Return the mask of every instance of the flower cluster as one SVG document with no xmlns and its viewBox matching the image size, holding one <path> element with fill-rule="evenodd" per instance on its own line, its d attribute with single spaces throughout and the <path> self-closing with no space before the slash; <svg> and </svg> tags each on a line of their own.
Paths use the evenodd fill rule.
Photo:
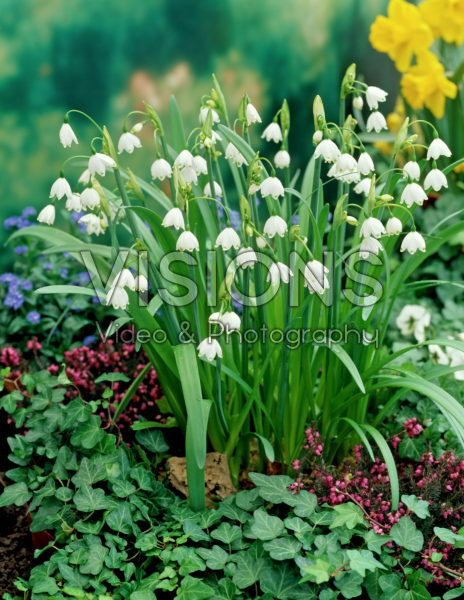
<svg viewBox="0 0 464 600">
<path fill-rule="evenodd" d="M 458 91 L 455 83 L 446 77 L 444 66 L 430 49 L 434 39 L 442 38 L 449 43 L 461 44 L 464 38 L 464 4 L 453 0 L 425 0 L 416 6 L 404 0 L 391 0 L 388 7 L 388 17 L 378 16 L 371 29 L 370 40 L 376 50 L 387 53 L 403 76 L 401 82 L 401 88 L 404 97 L 413 109 L 428 108 L 438 119 L 443 117 L 446 98 L 455 99 Z M 416 63 L 411 64 L 415 55 Z"/>
</svg>

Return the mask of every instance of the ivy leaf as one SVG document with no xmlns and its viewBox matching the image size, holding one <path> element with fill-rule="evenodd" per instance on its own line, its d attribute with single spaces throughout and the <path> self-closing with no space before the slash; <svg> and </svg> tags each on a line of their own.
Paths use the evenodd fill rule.
<svg viewBox="0 0 464 600">
<path fill-rule="evenodd" d="M 424 520 L 426 517 L 430 517 L 429 508 L 429 503 L 424 500 L 420 500 L 414 495 L 401 495 L 401 502 L 406 505 L 409 510 L 413 512 L 416 516 Z"/>
<path fill-rule="evenodd" d="M 154 592 L 147 590 L 141 590 L 143 591 L 138 591 L 132 592 L 129 598 L 129 600 L 156 600 L 156 596 L 155 596 Z"/>
<path fill-rule="evenodd" d="M 82 588 L 88 585 L 88 577 L 83 576 L 79 572 L 63 562 L 58 562 L 58 568 L 61 575 L 68 585 L 78 588 Z"/>
<path fill-rule="evenodd" d="M 265 500 L 274 504 L 285 503 L 292 505 L 295 503 L 295 496 L 289 491 L 288 487 L 293 481 L 290 477 L 283 475 L 269 476 L 258 473 L 249 473 L 249 477 L 257 487 L 259 495 Z"/>
<path fill-rule="evenodd" d="M 235 600 L 237 592 L 237 588 L 231 580 L 226 578 L 222 578 L 218 583 L 218 587 L 215 591 L 214 600 Z"/>
<path fill-rule="evenodd" d="M 131 511 L 131 505 L 126 502 L 122 502 L 116 509 L 111 511 L 106 518 L 106 522 L 109 527 L 119 533 L 128 534 L 132 533 L 133 529 L 133 521 Z"/>
<path fill-rule="evenodd" d="M 253 518 L 251 522 L 250 531 L 253 537 L 264 541 L 267 540 L 272 540 L 284 533 L 284 528 L 283 521 L 278 517 L 270 515 L 263 509 L 256 509 L 253 514 Z"/>
<path fill-rule="evenodd" d="M 347 573 L 343 573 L 342 577 L 337 577 L 335 581 L 335 585 L 341 592 L 344 597 L 348 599 L 354 598 L 361 595 L 362 590 L 361 585 L 363 578 L 357 573 L 353 571 Z"/>
<path fill-rule="evenodd" d="M 70 403 L 66 405 L 66 409 L 64 415 L 63 429 L 68 429 L 76 425 L 76 423 L 83 423 L 87 421 L 91 413 L 91 410 L 89 406 L 85 404 L 82 400 L 74 399 Z"/>
<path fill-rule="evenodd" d="M 68 502 L 73 496 L 74 492 L 72 489 L 65 487 L 61 487 L 56 490 L 55 496 L 61 501 L 64 502 Z"/>
<path fill-rule="evenodd" d="M 259 578 L 262 569 L 265 565 L 265 561 L 262 559 L 257 559 L 252 556 L 250 550 L 245 552 L 241 552 L 233 556 L 233 560 L 237 566 L 237 568 L 232 579 L 233 583 L 240 589 L 244 589 L 253 585 Z"/>
<path fill-rule="evenodd" d="M 294 504 L 294 512 L 297 516 L 305 518 L 313 514 L 317 505 L 317 499 L 315 495 L 305 490 L 303 490 L 294 496 L 296 500 Z"/>
<path fill-rule="evenodd" d="M 32 495 L 27 486 L 24 482 L 21 482 L 5 487 L 3 492 L 0 496 L 0 507 L 8 506 L 13 504 L 17 506 L 22 506 L 29 501 Z"/>
<path fill-rule="evenodd" d="M 262 591 L 270 594 L 272 599 L 285 600 L 310 600 L 315 598 L 310 586 L 300 583 L 299 579 L 292 570 L 291 563 L 286 562 L 277 564 L 278 565 L 268 562 L 261 572 L 259 579 Z"/>
<path fill-rule="evenodd" d="M 97 459 L 89 459 L 84 457 L 80 463 L 78 471 L 72 478 L 72 482 L 76 487 L 80 487 L 85 484 L 92 485 L 106 478 L 106 470 L 102 461 Z"/>
<path fill-rule="evenodd" d="M 437 537 L 442 541 L 446 543 L 451 544 L 456 548 L 464 548 L 464 536 L 453 532 L 452 530 L 444 528 L 434 527 L 434 532 Z"/>
<path fill-rule="evenodd" d="M 358 525 L 365 525 L 363 514 L 360 508 L 352 502 L 342 504 L 332 507 L 336 514 L 329 527 L 331 529 L 338 527 L 345 527 L 350 530 L 355 528 Z"/>
<path fill-rule="evenodd" d="M 390 535 L 393 541 L 398 545 L 413 552 L 418 552 L 422 549 L 424 542 L 423 534 L 417 529 L 413 521 L 408 516 L 404 516 L 390 529 Z"/>
<path fill-rule="evenodd" d="M 82 512 L 92 512 L 96 510 L 104 510 L 114 508 L 114 501 L 111 497 L 106 497 L 104 492 L 101 488 L 93 489 L 90 485 L 85 484 L 76 491 L 73 500 L 78 510 Z"/>
<path fill-rule="evenodd" d="M 89 550 L 87 561 L 80 568 L 81 573 L 85 574 L 98 575 L 102 571 L 105 558 L 109 551 L 108 549 L 100 543 L 95 543 L 90 545 Z"/>
<path fill-rule="evenodd" d="M 328 562 L 320 558 L 316 558 L 316 559 L 312 565 L 302 567 L 302 571 L 305 575 L 302 580 L 303 582 L 309 580 L 314 581 L 319 584 L 329 581 L 332 570 L 332 565 Z"/>
<path fill-rule="evenodd" d="M 90 415 L 87 421 L 79 425 L 74 432 L 71 438 L 71 443 L 75 446 L 81 446 L 86 449 L 91 449 L 104 437 L 105 433 L 101 427 L 101 418 L 97 415 Z"/>
<path fill-rule="evenodd" d="M 151 452 L 156 453 L 161 453 L 166 452 L 169 448 L 164 439 L 162 432 L 158 429 L 150 429 L 137 431 L 135 436 L 138 443 L 139 443 Z"/>
<path fill-rule="evenodd" d="M 347 554 L 349 559 L 349 563 L 352 570 L 356 572 L 364 578 L 367 570 L 373 572 L 377 569 L 385 570 L 387 568 L 376 559 L 371 551 L 363 549 L 364 550 L 347 550 Z"/>
<path fill-rule="evenodd" d="M 301 549 L 302 545 L 301 543 L 294 539 L 289 537 L 280 537 L 265 543 L 264 547 L 269 553 L 274 560 L 286 560 L 295 558 Z"/>
<path fill-rule="evenodd" d="M 214 530 L 210 534 L 212 538 L 217 539 L 225 544 L 230 545 L 242 538 L 242 531 L 240 527 L 224 522 L 218 527 Z"/>
<path fill-rule="evenodd" d="M 214 589 L 210 586 L 200 580 L 189 575 L 186 575 L 177 591 L 176 598 L 180 598 L 182 600 L 205 600 L 212 597 L 214 594 Z"/>
<path fill-rule="evenodd" d="M 369 530 L 367 534 L 366 534 L 364 538 L 367 543 L 368 549 L 379 554 L 381 553 L 381 549 L 387 542 L 391 540 L 390 536 L 376 534 L 373 530 Z"/>
<path fill-rule="evenodd" d="M 229 559 L 229 554 L 223 550 L 219 545 L 213 545 L 212 549 L 202 548 L 197 549 L 197 554 L 206 562 L 206 566 L 210 569 L 215 570 L 223 570 Z"/>
<path fill-rule="evenodd" d="M 50 577 L 41 578 L 33 584 L 32 591 L 33 594 L 48 594 L 54 598 L 59 590 L 58 586 L 57 586 L 54 578 Z"/>
<path fill-rule="evenodd" d="M 112 483 L 113 492 L 120 498 L 126 498 L 130 496 L 136 492 L 136 488 L 133 484 L 126 480 L 118 480 Z"/>
</svg>

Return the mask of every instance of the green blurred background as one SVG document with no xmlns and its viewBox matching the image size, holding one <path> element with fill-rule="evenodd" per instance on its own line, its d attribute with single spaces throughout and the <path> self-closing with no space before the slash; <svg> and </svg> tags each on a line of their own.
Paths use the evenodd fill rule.
<svg viewBox="0 0 464 600">
<path fill-rule="evenodd" d="M 385 12 L 386 0 L 241 0 L 7 0 L 0 0 L 0 219 L 16 214 L 27 205 L 42 206 L 46 203 L 51 183 L 58 175 L 62 161 L 69 155 L 59 145 L 58 132 L 65 110 L 77 107 L 107 124 L 116 139 L 121 131 L 123 115 L 147 101 L 163 116 L 171 93 L 176 95 L 188 128 L 197 123 L 200 97 L 210 89 L 210 73 L 216 72 L 232 108 L 246 90 L 265 121 L 270 120 L 285 96 L 291 107 L 293 135 L 290 148 L 296 164 L 310 153 L 312 129 L 312 102 L 316 92 L 323 96 L 327 112 L 335 116 L 338 102 L 337 91 L 341 75 L 349 63 L 356 61 L 369 82 L 383 86 L 396 85 L 396 76 L 388 58 L 373 52 L 368 41 L 369 26 L 377 13 Z M 140 175 L 148 177 L 152 146 L 147 139 L 144 148 L 129 159 L 130 164 Z M 72 122 L 80 140 L 79 152 L 88 153 L 84 140 L 93 133 L 82 119 L 75 117 Z M 1 230 L 2 243 L 7 233 Z M 5 251 L 0 259 L 5 264 Z"/>
</svg>

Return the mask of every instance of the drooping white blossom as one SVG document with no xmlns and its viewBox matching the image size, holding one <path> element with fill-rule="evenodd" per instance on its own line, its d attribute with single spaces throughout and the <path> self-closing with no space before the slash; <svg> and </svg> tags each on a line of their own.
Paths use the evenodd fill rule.
<svg viewBox="0 0 464 600">
<path fill-rule="evenodd" d="M 235 330 L 239 330 L 241 325 L 241 321 L 240 316 L 236 313 L 232 311 L 227 311 L 221 315 L 220 320 L 227 334 Z"/>
<path fill-rule="evenodd" d="M 236 259 L 238 266 L 240 266 L 244 269 L 249 268 L 253 269 L 255 264 L 258 262 L 257 256 L 253 248 L 249 247 L 244 247 L 239 250 Z"/>
<path fill-rule="evenodd" d="M 106 305 L 112 305 L 116 309 L 120 309 L 125 310 L 129 302 L 129 298 L 127 293 L 125 289 L 121 287 L 118 286 L 110 288 L 106 296 Z"/>
<path fill-rule="evenodd" d="M 401 196 L 400 202 L 405 204 L 409 208 L 415 203 L 422 207 L 424 201 L 427 200 L 427 195 L 423 189 L 419 184 L 415 183 L 408 183 L 405 187 Z"/>
<path fill-rule="evenodd" d="M 441 156 L 450 157 L 452 155 L 451 151 L 445 142 L 439 138 L 435 138 L 431 143 L 428 149 L 427 156 L 427 160 L 438 160 Z"/>
<path fill-rule="evenodd" d="M 84 210 L 92 210 L 100 205 L 100 196 L 96 189 L 92 187 L 87 187 L 82 191 L 80 199 L 81 201 L 81 205 Z"/>
<path fill-rule="evenodd" d="M 340 155 L 328 173 L 328 177 L 333 177 L 346 183 L 358 183 L 360 180 L 360 174 L 358 170 L 358 165 L 356 159 L 348 153 L 345 153 Z"/>
<path fill-rule="evenodd" d="M 83 223 L 86 227 L 87 233 L 91 235 L 93 234 L 97 236 L 104 233 L 108 224 L 106 216 L 103 214 L 100 216 L 90 213 L 81 217 L 78 222 Z"/>
<path fill-rule="evenodd" d="M 367 152 L 364 152 L 359 156 L 357 165 L 359 173 L 364 176 L 368 176 L 371 172 L 375 171 L 375 166 L 373 161 L 371 157 Z"/>
<path fill-rule="evenodd" d="M 223 194 L 221 186 L 215 181 L 214 182 L 214 197 L 222 197 Z M 204 195 L 208 197 L 212 197 L 210 183 L 208 182 L 205 186 L 203 192 L 204 190 Z"/>
<path fill-rule="evenodd" d="M 123 288 L 127 287 L 133 291 L 136 289 L 135 280 L 134 276 L 129 269 L 125 268 L 120 271 L 120 272 L 116 274 L 112 283 L 110 287 L 114 288 L 118 287 Z"/>
<path fill-rule="evenodd" d="M 61 126 L 59 133 L 59 137 L 60 141 L 64 148 L 71 147 L 72 143 L 78 144 L 77 138 L 70 124 L 65 121 Z"/>
<path fill-rule="evenodd" d="M 111 168 L 115 168 L 117 166 L 114 160 L 110 157 L 103 153 L 95 153 L 89 158 L 88 169 L 91 176 L 100 175 L 102 178 L 105 174 L 107 169 Z"/>
<path fill-rule="evenodd" d="M 402 231 L 402 224 L 401 220 L 396 217 L 392 217 L 387 221 L 386 228 L 386 232 L 388 236 L 397 235 L 399 235 Z"/>
<path fill-rule="evenodd" d="M 193 167 L 197 175 L 204 174 L 206 175 L 208 172 L 207 161 L 201 156 L 197 155 L 193 157 Z"/>
<path fill-rule="evenodd" d="M 118 153 L 120 154 L 125 151 L 130 154 L 133 153 L 135 148 L 141 148 L 142 146 L 140 139 L 135 135 L 131 132 L 125 132 L 119 137 L 118 148 Z"/>
<path fill-rule="evenodd" d="M 364 178 L 359 181 L 359 182 L 354 188 L 354 192 L 358 194 L 363 194 L 367 196 L 369 195 L 370 187 L 371 189 L 372 179 L 370 178 Z"/>
<path fill-rule="evenodd" d="M 333 163 L 340 157 L 341 153 L 338 147 L 331 139 L 326 139 L 319 142 L 314 151 L 314 156 L 317 160 L 321 155 L 326 163 Z"/>
<path fill-rule="evenodd" d="M 280 237 L 284 237 L 288 230 L 287 224 L 283 218 L 277 215 L 275 215 L 268 218 L 264 225 L 264 232 L 268 237 L 273 238 L 277 233 Z"/>
<path fill-rule="evenodd" d="M 135 277 L 135 290 L 136 290 L 143 293 L 143 292 L 147 291 L 148 287 L 148 282 L 147 278 L 143 275 L 139 275 Z"/>
<path fill-rule="evenodd" d="M 189 150 L 185 149 L 179 153 L 174 162 L 174 165 L 178 167 L 179 169 L 183 169 L 187 167 L 193 168 L 193 156 Z"/>
<path fill-rule="evenodd" d="M 67 198 L 65 206 L 68 211 L 74 211 L 79 212 L 82 210 L 81 199 L 79 194 L 73 192 L 72 196 Z"/>
<path fill-rule="evenodd" d="M 400 330 L 402 335 L 407 336 L 413 334 L 418 342 L 423 342 L 425 339 L 425 330 L 430 324 L 431 315 L 423 306 L 417 305 L 405 305 L 396 319 L 396 325 Z"/>
<path fill-rule="evenodd" d="M 50 204 L 42 209 L 37 217 L 37 221 L 40 223 L 44 223 L 48 225 L 53 225 L 55 220 L 55 209 L 54 205 Z"/>
<path fill-rule="evenodd" d="M 279 196 L 284 196 L 285 194 L 284 188 L 280 180 L 276 177 L 268 177 L 261 183 L 260 187 L 260 191 L 263 198 L 270 196 L 276 200 Z"/>
<path fill-rule="evenodd" d="M 169 178 L 172 176 L 172 168 L 170 164 L 163 158 L 159 158 L 152 163 L 151 168 L 151 174 L 154 179 L 158 179 L 159 181 L 163 181 L 166 177 Z"/>
<path fill-rule="evenodd" d="M 212 117 L 212 122 L 215 123 L 219 123 L 220 119 L 219 115 L 216 110 L 208 106 L 204 106 L 200 108 L 199 120 L 202 125 L 205 122 L 208 115 L 209 111 L 211 111 Z"/>
<path fill-rule="evenodd" d="M 427 175 L 424 182 L 424 188 L 427 189 L 431 188 L 437 192 L 444 188 L 448 188 L 448 184 L 447 179 L 445 175 L 441 170 L 437 169 L 432 169 Z"/>
<path fill-rule="evenodd" d="M 400 251 L 402 252 L 406 251 L 411 255 L 415 254 L 418 250 L 422 252 L 426 252 L 426 244 L 424 239 L 421 234 L 416 231 L 412 231 L 407 234 L 404 238 L 401 245 Z"/>
<path fill-rule="evenodd" d="M 361 224 L 360 235 L 366 238 L 370 237 L 379 238 L 386 233 L 385 227 L 380 220 L 374 217 L 369 217 Z"/>
<path fill-rule="evenodd" d="M 249 165 L 245 158 L 233 144 L 230 142 L 226 148 L 225 154 L 225 158 L 232 161 L 237 167 L 241 167 L 243 165 Z"/>
<path fill-rule="evenodd" d="M 188 166 L 180 170 L 182 178 L 186 184 L 195 184 L 198 182 L 198 178 L 197 174 L 195 170 L 192 166 Z"/>
<path fill-rule="evenodd" d="M 282 169 L 287 168 L 290 164 L 290 157 L 289 153 L 285 150 L 281 150 L 276 153 L 276 154 L 274 158 L 274 164 L 275 164 L 277 168 Z"/>
<path fill-rule="evenodd" d="M 388 93 L 380 88 L 375 86 L 369 86 L 366 91 L 366 100 L 368 105 L 371 110 L 378 109 L 378 102 L 385 102 L 388 95 Z"/>
<path fill-rule="evenodd" d="M 413 181 L 419 181 L 421 173 L 419 164 L 415 161 L 408 161 L 403 168 L 403 177 L 406 179 L 410 179 Z"/>
<path fill-rule="evenodd" d="M 376 238 L 372 237 L 368 237 L 363 239 L 360 245 L 360 256 L 362 260 L 367 260 L 372 253 L 378 257 L 379 251 L 383 250 L 383 246 Z"/>
<path fill-rule="evenodd" d="M 215 339 L 210 337 L 206 338 L 197 347 L 199 357 L 205 357 L 208 361 L 212 361 L 217 357 L 222 358 L 223 356 L 222 350 L 219 342 Z"/>
<path fill-rule="evenodd" d="M 78 182 L 83 184 L 86 185 L 90 182 L 92 177 L 88 168 L 83 171 L 78 180 Z"/>
<path fill-rule="evenodd" d="M 240 238 L 236 231 L 231 227 L 227 227 L 218 234 L 215 244 L 215 248 L 220 246 L 225 252 L 233 248 L 237 250 L 240 248 L 241 242 Z"/>
<path fill-rule="evenodd" d="M 68 182 L 65 177 L 60 177 L 52 184 L 49 196 L 51 198 L 55 197 L 59 200 L 65 196 L 68 198 L 72 196 L 72 191 L 70 186 Z"/>
<path fill-rule="evenodd" d="M 330 285 L 327 276 L 329 270 L 320 262 L 316 260 L 313 260 L 306 263 L 303 276 L 304 278 L 304 286 L 307 287 L 310 293 L 323 294 L 325 290 L 329 289 Z"/>
<path fill-rule="evenodd" d="M 358 110 L 362 110 L 364 105 L 364 102 L 362 96 L 356 96 L 353 100 L 353 107 Z"/>
<path fill-rule="evenodd" d="M 260 123 L 263 121 L 262 120 L 257 110 L 252 103 L 248 103 L 246 107 L 246 115 L 247 125 L 249 126 L 256 123 Z"/>
<path fill-rule="evenodd" d="M 197 238 L 192 232 L 188 231 L 183 231 L 179 237 L 176 244 L 176 250 L 181 251 L 186 251 L 193 252 L 194 250 L 199 251 L 199 243 Z"/>
<path fill-rule="evenodd" d="M 373 130 L 377 133 L 380 133 L 383 129 L 388 129 L 387 125 L 386 120 L 383 114 L 377 111 L 371 113 L 367 120 L 366 129 L 367 132 L 372 132 Z"/>
<path fill-rule="evenodd" d="M 277 122 L 272 122 L 265 128 L 260 138 L 266 139 L 268 142 L 272 141 L 276 143 L 280 143 L 283 139 L 282 132 L 280 126 Z"/>
<path fill-rule="evenodd" d="M 180 208 L 174 207 L 167 212 L 162 222 L 162 226 L 167 228 L 168 227 L 173 227 L 177 230 L 180 229 L 185 230 L 185 224 L 183 214 Z"/>
<path fill-rule="evenodd" d="M 291 270 L 288 266 L 281 262 L 276 262 L 278 263 L 273 263 L 270 267 L 266 280 L 271 282 L 272 287 L 276 287 L 281 280 L 284 283 L 289 283 L 289 279 L 293 276 L 293 272 Z"/>
</svg>

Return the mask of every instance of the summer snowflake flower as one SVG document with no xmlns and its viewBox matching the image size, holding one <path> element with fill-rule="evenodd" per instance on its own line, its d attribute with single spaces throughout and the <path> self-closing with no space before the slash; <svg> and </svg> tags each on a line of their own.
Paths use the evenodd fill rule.
<svg viewBox="0 0 464 600">
<path fill-rule="evenodd" d="M 348 153 L 344 153 L 339 156 L 335 163 L 328 172 L 328 177 L 334 177 L 346 183 L 356 183 L 360 181 L 360 174 L 358 170 L 358 165 L 356 159 Z"/>
<path fill-rule="evenodd" d="M 219 312 L 214 312 L 209 316 L 208 321 L 211 324 L 220 324 L 221 322 L 221 313 Z"/>
<path fill-rule="evenodd" d="M 376 238 L 372 237 L 368 237 L 363 239 L 360 245 L 360 257 L 364 260 L 368 259 L 370 254 L 374 254 L 374 255 L 378 256 L 380 250 L 383 250 L 383 246 Z"/>
<path fill-rule="evenodd" d="M 64 148 L 71 147 L 72 143 L 78 144 L 77 138 L 71 126 L 68 122 L 64 122 L 61 127 L 59 133 L 59 137 L 60 141 Z"/>
<path fill-rule="evenodd" d="M 353 107 L 358 110 L 362 110 L 364 105 L 364 102 L 362 96 L 356 96 L 353 100 Z"/>
<path fill-rule="evenodd" d="M 215 244 L 215 248 L 221 246 L 224 251 L 227 251 L 233 248 L 237 250 L 240 248 L 241 243 L 240 238 L 235 230 L 231 227 L 227 227 L 222 231 L 218 234 Z"/>
<path fill-rule="evenodd" d="M 83 171 L 78 180 L 78 182 L 84 184 L 82 185 L 87 185 L 90 181 L 91 179 L 91 175 L 89 170 L 88 168 Z"/>
<path fill-rule="evenodd" d="M 171 166 L 165 159 L 159 158 L 152 163 L 151 168 L 151 174 L 153 179 L 157 179 L 163 181 L 166 177 L 169 178 L 172 176 L 172 170 Z"/>
<path fill-rule="evenodd" d="M 431 317 L 430 313 L 423 307 L 419 305 L 406 305 L 401 311 L 396 320 L 396 325 L 400 330 L 402 335 L 406 336 L 413 334 L 418 342 L 423 342 L 425 339 L 425 328 L 429 326 Z"/>
<path fill-rule="evenodd" d="M 70 196 L 67 198 L 65 206 L 68 211 L 74 211 L 79 212 L 82 210 L 81 199 L 79 194 L 75 193 Z"/>
<path fill-rule="evenodd" d="M 257 110 L 252 103 L 248 103 L 246 107 L 246 115 L 247 125 L 249 126 L 256 123 L 260 123 L 263 121 L 262 120 Z"/>
<path fill-rule="evenodd" d="M 204 356 L 208 361 L 212 361 L 217 357 L 222 358 L 223 356 L 221 347 L 217 340 L 210 337 L 203 340 L 198 346 L 197 350 L 200 358 Z"/>
<path fill-rule="evenodd" d="M 464 365 L 464 352 L 452 347 L 448 346 L 445 348 L 450 360 L 450 366 L 453 367 Z M 464 370 L 461 370 L 454 372 L 454 378 L 459 381 L 464 381 Z M 463 334 L 458 334 L 458 338 L 462 341 L 464 341 L 464 338 Z"/>
<path fill-rule="evenodd" d="M 148 282 L 147 278 L 143 275 L 138 275 L 135 279 L 134 283 L 135 285 L 135 290 L 136 290 L 143 293 L 143 292 L 147 291 L 148 287 Z"/>
<path fill-rule="evenodd" d="M 222 197 L 223 194 L 221 186 L 218 183 L 214 181 L 214 197 Z M 205 186 L 203 191 L 205 196 L 210 197 L 212 197 L 210 183 L 207 183 Z"/>
<path fill-rule="evenodd" d="M 414 181 L 419 181 L 421 173 L 419 164 L 415 161 L 408 161 L 403 168 L 403 177 L 406 179 L 410 179 Z"/>
<path fill-rule="evenodd" d="M 134 276 L 128 268 L 124 268 L 116 275 L 110 288 L 120 287 L 121 288 L 129 287 L 128 288 L 133 291 L 136 289 L 135 280 Z"/>
<path fill-rule="evenodd" d="M 181 175 L 185 183 L 190 184 L 195 184 L 199 181 L 198 180 L 197 174 L 194 168 L 190 166 L 188 166 L 182 169 L 181 170 Z"/>
<path fill-rule="evenodd" d="M 260 187 L 260 191 L 263 198 L 267 196 L 272 196 L 272 198 L 276 199 L 280 196 L 284 196 L 285 193 L 284 188 L 280 180 L 276 177 L 268 177 L 261 183 Z"/>
<path fill-rule="evenodd" d="M 448 365 L 450 360 L 450 359 L 444 350 L 439 345 L 435 344 L 429 344 L 428 347 L 430 355 L 430 358 L 434 363 L 442 365 Z"/>
<path fill-rule="evenodd" d="M 399 235 L 402 231 L 402 224 L 401 220 L 395 217 L 391 217 L 387 222 L 386 227 L 386 232 L 388 236 L 397 235 Z"/>
<path fill-rule="evenodd" d="M 106 305 L 112 305 L 116 309 L 121 309 L 125 310 L 129 302 L 129 298 L 126 290 L 122 287 L 117 286 L 110 288 L 106 296 Z"/>
<path fill-rule="evenodd" d="M 304 287 L 307 287 L 311 294 L 315 292 L 318 294 L 322 294 L 330 287 L 327 275 L 329 271 L 322 263 L 316 260 L 313 260 L 306 263 L 304 271 Z"/>
<path fill-rule="evenodd" d="M 49 197 L 51 198 L 55 197 L 59 200 L 64 196 L 69 197 L 73 194 L 70 186 L 68 182 L 64 177 L 60 177 L 53 183 L 50 192 Z"/>
<path fill-rule="evenodd" d="M 434 160 L 438 160 L 442 156 L 451 157 L 451 151 L 445 142 L 439 138 L 435 138 L 431 143 L 428 149 L 427 156 L 427 160 L 433 159 Z"/>
<path fill-rule="evenodd" d="M 204 174 L 206 175 L 208 172 L 207 165 L 207 161 L 201 156 L 198 155 L 193 157 L 193 167 L 197 175 Z"/>
<path fill-rule="evenodd" d="M 273 122 L 266 127 L 261 136 L 263 138 L 268 142 L 272 141 L 276 143 L 282 142 L 283 138 L 281 129 L 279 123 Z"/>
<path fill-rule="evenodd" d="M 180 208 L 174 207 L 167 212 L 162 222 L 162 227 L 169 227 L 173 226 L 176 230 L 181 229 L 185 230 L 185 224 L 183 214 Z"/>
<path fill-rule="evenodd" d="M 87 187 L 82 191 L 80 199 L 81 203 L 83 209 L 93 209 L 100 205 L 100 197 L 97 191 L 92 187 Z"/>
<path fill-rule="evenodd" d="M 232 161 L 237 167 L 241 167 L 243 165 L 249 165 L 245 158 L 233 144 L 230 142 L 226 148 L 225 154 L 225 158 Z"/>
<path fill-rule="evenodd" d="M 55 220 L 55 206 L 50 204 L 43 208 L 40 212 L 37 218 L 37 222 L 44 223 L 49 225 L 53 225 Z"/>
<path fill-rule="evenodd" d="M 92 234 L 99 235 L 104 233 L 107 226 L 107 219 L 105 215 L 99 216 L 92 214 L 88 214 L 81 217 L 78 221 L 78 223 L 83 223 L 86 227 L 88 234 Z"/>
<path fill-rule="evenodd" d="M 201 147 L 210 148 L 212 148 L 216 143 L 217 142 L 222 140 L 221 136 L 215 131 L 213 130 L 211 134 L 211 137 L 205 137 L 203 141 L 200 144 Z"/>
<path fill-rule="evenodd" d="M 235 330 L 239 330 L 241 325 L 241 320 L 239 315 L 232 311 L 229 311 L 222 314 L 220 318 L 220 321 L 224 327 L 227 334 Z"/>
<path fill-rule="evenodd" d="M 358 159 L 357 167 L 360 174 L 366 176 L 376 169 L 375 168 L 373 161 L 371 157 L 367 152 L 363 152 Z"/>
<path fill-rule="evenodd" d="M 314 156 L 316 159 L 322 156 L 325 162 L 333 163 L 340 157 L 341 153 L 337 145 L 331 140 L 325 139 L 320 142 L 316 147 L 314 152 Z"/>
<path fill-rule="evenodd" d="M 410 65 L 414 54 L 420 54 L 429 48 L 433 41 L 433 36 L 429 28 L 422 18 L 418 8 L 405 0 L 391 0 L 388 6 L 388 18 L 382 15 L 378 16 L 371 28 L 370 41 L 373 47 L 378 51 L 387 53 L 395 63 L 398 70 L 402 72 L 406 71 Z"/>
<path fill-rule="evenodd" d="M 199 243 L 197 238 L 192 232 L 188 231 L 184 231 L 179 237 L 176 244 L 176 250 L 181 251 L 188 251 L 193 252 L 194 250 L 199 251 Z"/>
<path fill-rule="evenodd" d="M 118 144 L 118 153 L 120 154 L 124 151 L 129 152 L 127 153 L 132 154 L 135 148 L 141 148 L 142 146 L 140 139 L 135 135 L 131 132 L 124 132 L 120 137 Z"/>
<path fill-rule="evenodd" d="M 354 188 L 354 192 L 358 194 L 365 194 L 367 197 L 369 194 L 372 182 L 372 178 L 363 178 Z"/>
<path fill-rule="evenodd" d="M 426 244 L 424 239 L 421 234 L 415 231 L 408 233 L 404 238 L 400 250 L 401 252 L 408 251 L 412 256 L 418 250 L 422 252 L 426 252 Z"/>
<path fill-rule="evenodd" d="M 422 207 L 424 201 L 427 200 L 427 195 L 423 189 L 419 184 L 415 183 L 408 183 L 405 187 L 401 196 L 400 202 L 405 204 L 409 208 L 415 203 Z"/>
<path fill-rule="evenodd" d="M 380 88 L 375 86 L 369 86 L 366 91 L 366 100 L 368 105 L 371 110 L 378 110 L 378 102 L 385 102 L 388 95 L 388 93 Z"/>
<path fill-rule="evenodd" d="M 368 217 L 363 223 L 360 230 L 360 235 L 365 238 L 372 237 L 379 238 L 386 233 L 385 227 L 380 220 L 374 217 Z"/>
<path fill-rule="evenodd" d="M 431 188 L 436 192 L 440 191 L 443 187 L 448 189 L 447 179 L 445 175 L 441 170 L 437 169 L 433 169 L 427 175 L 424 182 L 424 186 L 426 189 Z"/>
<path fill-rule="evenodd" d="M 281 150 L 276 153 L 276 154 L 274 158 L 274 162 L 277 168 L 284 169 L 282 168 L 287 168 L 290 164 L 290 157 L 289 153 L 285 150 Z"/>
<path fill-rule="evenodd" d="M 277 233 L 280 237 L 284 237 L 288 230 L 287 224 L 283 218 L 277 215 L 269 217 L 264 225 L 264 233 L 272 239 Z"/>
<path fill-rule="evenodd" d="M 244 247 L 239 250 L 236 259 L 238 266 L 240 266 L 244 269 L 249 268 L 253 269 L 255 264 L 258 262 L 257 256 L 254 250 L 250 247 Z"/>
<path fill-rule="evenodd" d="M 384 129 L 388 129 L 387 125 L 386 120 L 383 114 L 378 111 L 375 111 L 370 114 L 367 121 L 366 128 L 367 132 L 372 132 L 373 130 L 377 133 L 381 132 Z"/>
<path fill-rule="evenodd" d="M 183 169 L 187 167 L 193 167 L 193 155 L 188 150 L 184 149 L 179 153 L 174 162 L 174 165 L 178 167 L 179 169 Z"/>
<path fill-rule="evenodd" d="M 289 283 L 289 279 L 293 276 L 293 273 L 289 267 L 283 263 L 278 262 L 272 264 L 269 270 L 266 280 L 271 282 L 272 287 L 276 287 L 279 283 L 281 281 L 286 284 Z"/>
<path fill-rule="evenodd" d="M 266 241 L 263 237 L 260 236 L 256 238 L 256 243 L 258 247 L 258 248 L 263 249 L 267 246 L 267 242 Z"/>
<path fill-rule="evenodd" d="M 89 158 L 88 169 L 91 176 L 98 175 L 103 177 L 106 173 L 106 169 L 110 168 L 114 168 L 117 166 L 114 160 L 110 157 L 102 153 L 95 153 Z"/>
<path fill-rule="evenodd" d="M 209 113 L 209 111 L 211 111 L 212 117 L 212 122 L 215 123 L 219 123 L 220 119 L 219 115 L 216 110 L 208 106 L 203 106 L 200 110 L 199 119 L 200 123 L 204 123 Z"/>
</svg>

